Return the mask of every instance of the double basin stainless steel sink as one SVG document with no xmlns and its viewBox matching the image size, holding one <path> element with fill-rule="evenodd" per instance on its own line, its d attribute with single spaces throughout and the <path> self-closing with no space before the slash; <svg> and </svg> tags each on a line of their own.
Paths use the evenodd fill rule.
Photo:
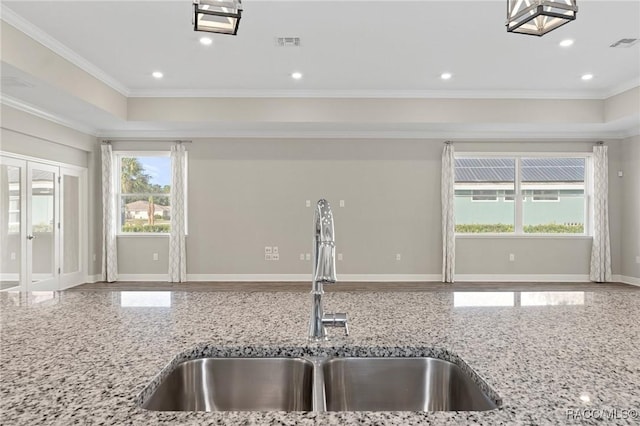
<svg viewBox="0 0 640 426">
<path fill-rule="evenodd" d="M 142 403 L 142 407 L 150 410 L 171 411 L 432 411 L 478 411 L 496 409 L 500 402 L 492 400 L 471 377 L 456 364 L 441 359 L 421 357 L 409 358 L 375 358 L 307 357 L 301 358 L 204 358 L 185 361 L 177 365 L 161 382 L 155 391 Z"/>
</svg>

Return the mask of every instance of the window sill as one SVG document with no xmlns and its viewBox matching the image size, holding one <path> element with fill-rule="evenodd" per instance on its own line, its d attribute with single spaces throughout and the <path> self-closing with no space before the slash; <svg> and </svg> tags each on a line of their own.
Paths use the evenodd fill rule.
<svg viewBox="0 0 640 426">
<path fill-rule="evenodd" d="M 574 234 L 510 234 L 488 233 L 476 234 L 456 234 L 454 237 L 464 239 L 484 239 L 482 238 L 491 239 L 540 239 L 573 239 L 582 240 L 580 239 L 589 240 L 593 238 L 590 235 Z"/>
</svg>

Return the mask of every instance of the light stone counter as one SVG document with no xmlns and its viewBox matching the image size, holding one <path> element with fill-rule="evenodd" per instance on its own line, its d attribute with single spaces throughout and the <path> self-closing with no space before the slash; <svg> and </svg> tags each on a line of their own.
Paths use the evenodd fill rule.
<svg viewBox="0 0 640 426">
<path fill-rule="evenodd" d="M 4 425 L 80 425 L 231 424 L 292 424 L 315 425 L 340 424 L 421 424 L 552 425 L 576 423 L 595 424 L 638 424 L 640 417 L 640 291 L 608 290 L 604 284 L 602 290 L 571 293 L 541 293 L 477 294 L 446 292 L 395 292 L 326 293 L 326 309 L 349 313 L 351 337 L 339 337 L 340 329 L 329 330 L 335 338 L 328 344 L 310 345 L 306 340 L 310 296 L 303 292 L 168 292 L 164 293 L 89 291 L 31 294 L 1 293 L 0 423 Z M 136 403 L 139 394 L 165 366 L 179 354 L 197 348 L 216 353 L 254 355 L 267 354 L 328 353 L 407 356 L 443 350 L 460 356 L 504 401 L 499 409 L 483 412 L 346 412 L 342 413 L 262 412 L 154 412 L 139 408 Z M 458 305 L 483 304 L 486 297 L 512 306 L 492 307 L 468 307 Z M 603 413 L 583 410 L 599 409 L 615 418 L 604 422 L 590 417 Z M 549 302 L 552 298 L 574 305 L 529 305 Z"/>
</svg>

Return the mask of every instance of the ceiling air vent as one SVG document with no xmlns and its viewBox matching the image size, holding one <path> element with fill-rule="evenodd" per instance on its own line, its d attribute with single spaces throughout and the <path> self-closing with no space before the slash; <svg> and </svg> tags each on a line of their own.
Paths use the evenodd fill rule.
<svg viewBox="0 0 640 426">
<path fill-rule="evenodd" d="M 31 88 L 35 87 L 34 85 L 25 80 L 18 77 L 12 76 L 5 76 L 1 77 L 1 87 L 14 87 Z"/>
<path fill-rule="evenodd" d="M 624 38 L 620 40 L 619 40 L 611 45 L 610 46 L 610 47 L 615 48 L 628 48 L 634 45 L 640 41 L 640 39 L 632 38 Z"/>
<path fill-rule="evenodd" d="M 276 45 L 282 47 L 299 47 L 301 42 L 299 37 L 277 37 L 276 40 Z"/>
</svg>

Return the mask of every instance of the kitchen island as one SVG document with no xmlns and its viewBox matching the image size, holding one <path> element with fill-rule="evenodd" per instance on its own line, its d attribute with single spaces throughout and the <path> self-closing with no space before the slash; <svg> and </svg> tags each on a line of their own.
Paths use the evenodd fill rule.
<svg viewBox="0 0 640 426">
<path fill-rule="evenodd" d="M 326 309 L 349 313 L 350 336 L 344 337 L 339 329 L 330 329 L 331 341 L 320 345 L 309 343 L 306 338 L 310 305 L 308 292 L 297 289 L 290 291 L 98 291 L 92 290 L 28 293 L 0 293 L 1 322 L 0 421 L 3 425 L 58 425 L 253 424 L 317 425 L 338 424 L 484 424 L 488 425 L 579 424 L 637 424 L 640 420 L 640 287 L 577 285 L 557 291 L 506 291 L 477 293 L 466 291 L 406 291 L 328 292 L 325 296 Z M 477 412 L 163 412 L 143 410 L 136 403 L 142 390 L 179 354 L 200 349 L 236 356 L 293 355 L 306 352 L 368 356 L 411 356 L 443 350 L 459 356 L 499 395 L 503 404 L 496 410 Z"/>
</svg>

